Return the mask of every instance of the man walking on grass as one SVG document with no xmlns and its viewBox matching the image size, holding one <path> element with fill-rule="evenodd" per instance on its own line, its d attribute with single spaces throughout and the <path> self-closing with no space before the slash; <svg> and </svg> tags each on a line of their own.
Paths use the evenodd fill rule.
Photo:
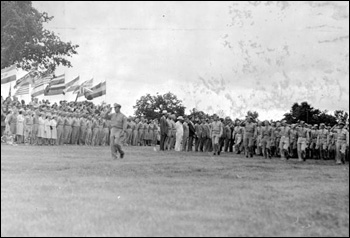
<svg viewBox="0 0 350 238">
<path fill-rule="evenodd" d="M 106 119 L 111 121 L 111 125 L 110 144 L 111 148 L 112 158 L 117 159 L 117 152 L 121 153 L 120 154 L 120 158 L 123 159 L 125 153 L 124 152 L 122 148 L 123 136 L 124 138 L 127 127 L 127 119 L 125 115 L 120 112 L 121 107 L 122 106 L 116 103 L 115 102 L 114 107 L 115 113 L 111 113 L 111 109 L 109 109 L 110 111 L 106 113 L 105 118 Z"/>
<path fill-rule="evenodd" d="M 218 120 L 218 116 L 216 115 L 214 115 L 214 120 L 212 123 L 210 134 L 212 141 L 213 147 L 213 151 L 214 151 L 213 155 L 220 155 L 219 140 L 223 134 L 223 126 L 220 120 Z"/>
</svg>

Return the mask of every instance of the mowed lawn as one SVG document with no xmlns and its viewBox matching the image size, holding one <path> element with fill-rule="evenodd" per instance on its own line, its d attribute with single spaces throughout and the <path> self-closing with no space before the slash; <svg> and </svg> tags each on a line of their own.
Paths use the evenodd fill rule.
<svg viewBox="0 0 350 238">
<path fill-rule="evenodd" d="M 57 147 L 34 147 L 1 145 L 1 236 L 349 236 L 349 165 L 336 166 L 333 161 L 319 161 L 311 160 L 301 164 L 295 160 L 284 162 L 277 159 L 267 160 L 259 158 L 247 159 L 240 155 L 224 154 L 218 158 L 206 153 L 191 153 L 161 152 L 154 151 L 153 147 L 127 147 L 125 160 L 111 160 L 108 147 L 81 147 L 77 146 Z"/>
</svg>

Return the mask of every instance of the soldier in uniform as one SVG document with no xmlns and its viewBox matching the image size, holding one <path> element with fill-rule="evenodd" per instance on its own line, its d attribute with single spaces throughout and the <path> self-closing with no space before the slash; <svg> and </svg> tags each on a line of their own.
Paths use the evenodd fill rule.
<svg viewBox="0 0 350 238">
<path fill-rule="evenodd" d="M 306 144 L 308 136 L 308 131 L 306 127 L 305 126 L 305 122 L 303 121 L 301 121 L 298 128 L 298 134 L 297 132 L 298 138 L 298 143 L 297 147 L 298 153 L 298 157 L 299 161 L 305 161 L 306 159 L 306 149 L 307 145 Z"/>
<path fill-rule="evenodd" d="M 230 122 L 229 118 L 226 118 L 226 120 L 224 130 L 224 151 L 227 152 L 229 151 L 229 148 L 231 136 L 232 134 L 230 126 Z"/>
<path fill-rule="evenodd" d="M 182 151 L 186 151 L 188 147 L 189 130 L 188 119 L 186 116 L 184 119 L 183 127 L 183 131 L 182 146 Z"/>
<path fill-rule="evenodd" d="M 32 138 L 33 122 L 33 118 L 32 113 L 33 112 L 29 111 L 26 116 L 25 119 L 25 124 L 24 139 L 24 143 L 28 145 L 31 143 Z"/>
<path fill-rule="evenodd" d="M 340 164 L 345 163 L 345 156 L 347 147 L 349 147 L 349 132 L 344 128 L 345 124 L 346 123 L 340 122 L 336 129 L 337 133 L 336 150 L 336 164 Z"/>
<path fill-rule="evenodd" d="M 297 154 L 297 139 L 298 141 L 297 135 L 296 124 L 292 124 L 291 126 L 290 135 L 290 147 L 289 145 L 290 153 L 289 152 L 290 156 L 290 157 L 295 158 L 295 157 Z"/>
<path fill-rule="evenodd" d="M 107 146 L 108 144 L 110 133 L 109 127 L 109 123 L 108 120 L 104 119 L 103 122 L 103 127 L 102 136 L 101 145 L 103 146 Z"/>
<path fill-rule="evenodd" d="M 71 138 L 72 145 L 76 145 L 78 144 L 79 134 L 80 126 L 80 122 L 79 118 L 78 113 L 74 113 L 73 115 L 72 122 L 72 134 L 71 136 L 72 140 Z"/>
<path fill-rule="evenodd" d="M 253 145 L 255 132 L 256 130 L 256 126 L 254 122 L 253 123 L 253 118 L 250 116 L 249 115 L 245 123 L 244 132 L 244 138 L 243 136 L 244 141 L 245 153 L 247 159 L 250 154 L 250 157 L 253 157 L 253 153 L 254 153 L 253 149 L 254 143 Z"/>
<path fill-rule="evenodd" d="M 64 120 L 64 134 L 65 142 L 64 140 L 65 145 L 69 144 L 71 143 L 72 131 L 72 113 L 67 113 L 67 114 Z"/>
<path fill-rule="evenodd" d="M 163 110 L 161 119 L 160 120 L 160 132 L 161 136 L 160 143 L 160 150 L 163 151 L 164 151 L 165 146 L 167 141 L 168 127 L 167 116 L 168 118 L 167 111 L 165 110 Z"/>
<path fill-rule="evenodd" d="M 195 146 L 195 150 L 197 153 L 200 149 L 200 146 L 202 138 L 202 125 L 201 127 L 199 119 L 196 120 L 195 129 L 196 135 Z M 201 152 L 203 152 L 202 150 Z"/>
<path fill-rule="evenodd" d="M 81 114 L 80 123 L 80 132 L 79 141 L 79 145 L 85 145 L 86 141 L 85 143 L 86 136 L 87 126 L 87 119 L 85 114 Z"/>
<path fill-rule="evenodd" d="M 19 113 L 17 117 L 16 134 L 17 139 L 17 143 L 19 144 L 23 143 L 24 131 L 24 125 L 25 127 L 24 123 L 25 119 L 23 115 L 24 111 L 23 109 L 20 109 Z"/>
<path fill-rule="evenodd" d="M 256 133 L 256 154 L 258 155 L 262 155 L 262 123 L 260 120 L 257 124 Z"/>
<path fill-rule="evenodd" d="M 134 146 L 138 146 L 139 140 L 139 132 L 140 122 L 139 118 L 136 118 L 135 121 L 135 126 L 133 132 L 133 144 Z"/>
<path fill-rule="evenodd" d="M 171 121 L 170 120 L 171 124 L 172 131 L 170 141 L 170 149 L 173 150 L 175 149 L 176 137 L 176 125 L 175 121 L 176 117 L 175 114 L 172 114 Z"/>
<path fill-rule="evenodd" d="M 64 126 L 65 114 L 66 113 L 62 112 L 58 114 L 59 116 L 57 118 L 57 137 L 56 144 L 59 145 L 63 145 L 64 141 Z"/>
<path fill-rule="evenodd" d="M 187 151 L 190 152 L 191 152 L 193 151 L 192 146 L 193 148 L 193 144 L 195 137 L 195 127 L 193 123 L 193 117 L 190 121 L 188 117 L 187 121 L 189 129 L 189 135 Z"/>
<path fill-rule="evenodd" d="M 122 106 L 116 103 L 115 102 L 114 107 L 115 113 L 110 113 L 111 111 L 107 112 L 105 116 L 106 119 L 111 121 L 111 134 L 110 139 L 111 153 L 113 158 L 116 160 L 117 156 L 118 151 L 121 159 L 123 159 L 125 153 L 122 148 L 122 141 L 126 131 L 127 125 L 127 120 L 126 116 L 122 113 L 120 111 L 121 107 Z"/>
<path fill-rule="evenodd" d="M 33 122 L 32 133 L 31 144 L 33 145 L 37 145 L 38 141 L 38 135 L 39 119 L 39 112 L 40 111 L 36 110 L 35 111 L 33 114 Z"/>
<path fill-rule="evenodd" d="M 51 145 L 56 145 L 57 143 L 57 119 L 56 121 L 57 115 L 55 114 L 53 114 L 51 119 L 50 121 L 51 137 L 51 142 L 50 140 Z"/>
<path fill-rule="evenodd" d="M 144 119 L 142 116 L 141 119 L 139 123 L 138 131 L 139 145 L 142 146 L 144 145 Z"/>
<path fill-rule="evenodd" d="M 327 159 L 327 150 L 328 146 L 327 142 L 329 134 L 328 130 L 325 128 L 325 124 L 323 123 L 321 123 L 320 126 L 320 128 L 318 132 L 317 139 L 317 144 L 319 151 L 319 155 L 321 160 Z"/>
<path fill-rule="evenodd" d="M 270 152 L 272 136 L 273 130 L 271 126 L 270 125 L 269 121 L 266 120 L 261 128 L 262 140 L 261 138 L 262 148 L 262 152 L 265 159 L 268 157 L 271 159 L 271 150 Z"/>
<path fill-rule="evenodd" d="M 86 130 L 85 145 L 87 146 L 91 146 L 92 140 L 92 126 L 93 124 L 92 117 L 89 115 L 87 119 L 86 126 Z"/>
<path fill-rule="evenodd" d="M 233 135 L 235 143 L 234 141 L 234 145 L 235 151 L 237 154 L 240 154 L 242 150 L 243 152 L 244 146 L 243 141 L 244 127 L 243 129 L 242 124 L 238 119 L 235 124 L 234 131 Z"/>
<path fill-rule="evenodd" d="M 219 140 L 223 133 L 223 127 L 222 123 L 219 119 L 217 115 L 214 115 L 214 120 L 212 123 L 210 134 L 212 138 L 213 147 L 213 151 L 214 151 L 213 155 L 220 155 Z"/>
<path fill-rule="evenodd" d="M 318 135 L 318 131 L 317 124 L 316 124 L 311 128 L 310 135 L 311 139 L 310 140 L 310 152 L 309 156 L 310 158 L 314 158 L 319 159 L 319 157 L 318 150 L 319 150 L 317 142 Z"/>
<path fill-rule="evenodd" d="M 280 135 L 281 137 L 279 146 L 280 150 L 281 158 L 282 160 L 289 159 L 289 150 L 290 140 L 289 142 L 290 136 L 290 128 L 286 123 L 286 121 L 282 121 L 280 129 Z"/>
</svg>

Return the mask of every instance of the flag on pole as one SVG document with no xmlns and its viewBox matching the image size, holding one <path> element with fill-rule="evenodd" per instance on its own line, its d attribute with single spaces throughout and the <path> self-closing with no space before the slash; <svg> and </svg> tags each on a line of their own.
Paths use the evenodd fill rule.
<svg viewBox="0 0 350 238">
<path fill-rule="evenodd" d="M 17 73 L 17 69 L 15 65 L 12 65 L 12 66 L 1 70 L 1 84 L 5 84 L 16 80 L 17 79 L 16 75 Z"/>
<path fill-rule="evenodd" d="M 48 86 L 45 88 L 44 95 L 47 96 L 52 96 L 57 95 L 64 94 L 65 86 L 65 76 L 64 74 L 52 79 Z"/>
<path fill-rule="evenodd" d="M 80 79 L 79 75 L 78 77 L 74 79 L 70 82 L 66 84 L 66 88 L 65 92 L 71 92 L 76 90 L 77 88 L 78 90 L 79 85 L 73 85 L 76 84 Z"/>
<path fill-rule="evenodd" d="M 93 78 L 91 79 L 86 81 L 79 86 L 79 88 L 74 91 L 74 93 L 78 93 L 77 97 L 85 96 L 83 95 L 88 92 L 92 92 L 93 91 L 89 88 L 91 88 L 93 84 Z"/>
<path fill-rule="evenodd" d="M 43 95 L 45 91 L 47 84 L 49 84 L 53 77 L 52 75 L 48 75 L 48 76 L 40 78 L 37 79 L 34 84 L 33 91 L 32 89 L 31 95 L 32 97 L 36 97 L 40 95 Z"/>
<path fill-rule="evenodd" d="M 16 88 L 26 84 L 33 84 L 34 82 L 34 77 L 33 72 L 30 72 L 28 73 L 16 81 L 16 83 L 14 87 L 16 90 Z"/>
<path fill-rule="evenodd" d="M 106 95 L 106 81 L 104 82 L 102 82 L 91 88 L 91 91 L 93 92 L 87 92 L 84 94 L 86 98 L 86 99 L 91 100 L 98 97 L 105 95 Z"/>
<path fill-rule="evenodd" d="M 21 85 L 15 93 L 14 96 L 16 96 L 29 95 L 29 83 L 26 84 L 22 85 Z"/>
<path fill-rule="evenodd" d="M 61 84 L 65 84 L 65 74 L 64 74 L 57 76 L 53 78 L 52 79 L 50 82 L 50 84 L 51 86 Z"/>
</svg>

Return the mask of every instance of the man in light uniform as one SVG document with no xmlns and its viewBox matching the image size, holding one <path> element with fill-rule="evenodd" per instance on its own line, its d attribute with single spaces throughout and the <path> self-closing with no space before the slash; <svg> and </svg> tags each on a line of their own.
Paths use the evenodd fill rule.
<svg viewBox="0 0 350 238">
<path fill-rule="evenodd" d="M 80 124 L 79 114 L 78 113 L 74 113 L 72 121 L 72 137 L 71 135 L 72 139 L 71 140 L 73 145 L 77 145 L 78 143 L 79 136 Z"/>
<path fill-rule="evenodd" d="M 256 155 L 261 155 L 262 153 L 262 136 L 263 138 L 262 131 L 262 123 L 260 120 L 257 125 L 256 132 Z"/>
<path fill-rule="evenodd" d="M 310 158 L 314 158 L 319 159 L 318 146 L 317 141 L 318 135 L 318 131 L 317 124 L 316 124 L 311 128 L 310 135 L 310 152 L 309 156 Z"/>
<path fill-rule="evenodd" d="M 238 119 L 235 124 L 233 135 L 234 143 L 235 152 L 238 154 L 240 154 L 243 149 L 244 145 L 243 144 L 243 138 L 244 130 L 242 126 L 241 127 L 241 123 Z"/>
<path fill-rule="evenodd" d="M 110 114 L 111 110 L 105 115 L 106 119 L 111 121 L 111 128 L 110 143 L 112 158 L 117 159 L 117 152 L 121 153 L 120 154 L 120 158 L 123 159 L 125 154 L 122 148 L 122 144 L 123 138 L 125 135 L 126 130 L 127 126 L 127 119 L 125 115 L 120 112 L 121 107 L 122 106 L 116 103 L 114 105 L 115 113 Z"/>
<path fill-rule="evenodd" d="M 291 126 L 290 135 L 290 145 L 289 150 L 290 148 L 289 156 L 294 158 L 297 153 L 297 135 L 296 124 L 292 124 Z"/>
<path fill-rule="evenodd" d="M 306 151 L 308 134 L 308 130 L 305 126 L 305 122 L 303 121 L 301 121 L 299 126 L 298 129 L 298 149 L 297 147 L 298 153 L 298 157 L 299 161 L 305 161 L 306 159 Z"/>
<path fill-rule="evenodd" d="M 33 121 L 33 116 L 32 111 L 28 111 L 28 112 L 25 118 L 24 139 L 24 143 L 28 145 L 29 145 L 32 139 L 32 135 Z"/>
<path fill-rule="evenodd" d="M 64 144 L 69 144 L 71 143 L 72 127 L 72 115 L 71 113 L 67 113 L 67 115 L 65 119 L 64 120 Z"/>
<path fill-rule="evenodd" d="M 212 139 L 213 147 L 213 151 L 214 151 L 213 155 L 220 155 L 219 140 L 223 133 L 223 126 L 221 122 L 221 121 L 218 120 L 218 116 L 216 115 L 214 115 L 214 120 L 212 123 L 210 134 L 210 135 Z"/>
<path fill-rule="evenodd" d="M 85 114 L 81 114 L 80 117 L 80 126 L 79 141 L 79 145 L 85 145 L 85 141 L 87 128 L 87 121 L 86 116 Z"/>
<path fill-rule="evenodd" d="M 326 153 L 328 146 L 327 142 L 329 134 L 328 130 L 325 128 L 325 124 L 323 123 L 320 124 L 320 129 L 317 136 L 317 146 L 319 150 L 319 155 L 321 160 L 327 159 L 327 153 Z"/>
<path fill-rule="evenodd" d="M 281 137 L 279 146 L 282 160 L 289 159 L 289 147 L 290 141 L 289 143 L 290 133 L 290 128 L 286 123 L 286 121 L 282 121 L 280 129 L 280 133 Z"/>
<path fill-rule="evenodd" d="M 336 164 L 340 164 L 345 163 L 345 156 L 347 147 L 349 147 L 349 132 L 344 128 L 345 124 L 346 123 L 340 122 L 337 129 L 336 128 L 337 133 L 336 150 Z"/>
<path fill-rule="evenodd" d="M 250 157 L 253 157 L 254 150 L 253 152 L 254 146 L 254 137 L 256 129 L 256 126 L 254 122 L 253 123 L 253 118 L 250 116 L 249 115 L 245 123 L 244 130 L 244 134 L 243 138 L 245 150 L 246 159 L 250 154 Z"/>
<path fill-rule="evenodd" d="M 271 160 L 271 150 L 270 152 L 271 144 L 271 138 L 273 131 L 272 127 L 270 126 L 269 121 L 266 120 L 261 128 L 262 138 L 261 142 L 262 144 L 262 149 L 263 157 L 266 159 L 268 156 Z"/>
<path fill-rule="evenodd" d="M 64 143 L 64 126 L 65 114 L 64 112 L 57 114 L 59 115 L 57 119 L 57 136 L 56 145 L 63 145 Z"/>
<path fill-rule="evenodd" d="M 133 134 L 134 132 L 133 139 L 133 144 L 134 146 L 138 146 L 139 144 L 138 145 L 139 141 L 139 134 L 140 120 L 141 119 L 137 118 L 135 120 L 135 128 Z"/>
</svg>

